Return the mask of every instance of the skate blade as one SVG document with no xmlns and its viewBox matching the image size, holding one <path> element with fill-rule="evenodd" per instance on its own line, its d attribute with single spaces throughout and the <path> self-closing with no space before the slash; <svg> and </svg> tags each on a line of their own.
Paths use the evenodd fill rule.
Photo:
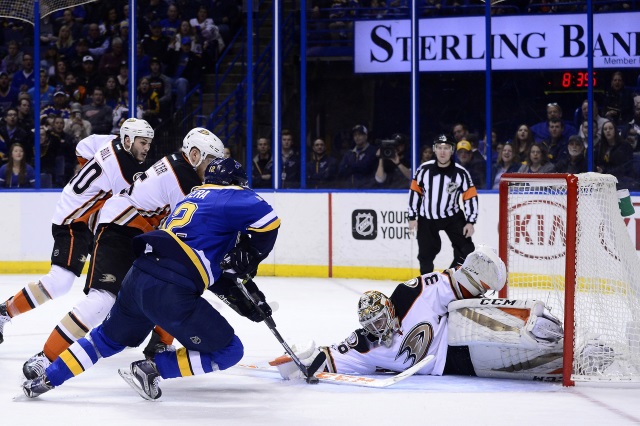
<svg viewBox="0 0 640 426">
<path fill-rule="evenodd" d="M 135 378 L 130 372 L 129 370 L 122 369 L 118 369 L 118 372 L 125 382 L 127 382 L 131 388 L 132 388 L 143 398 L 150 401 L 155 401 L 158 399 L 153 399 L 148 395 L 144 391 L 140 386 L 138 382 Z"/>
</svg>

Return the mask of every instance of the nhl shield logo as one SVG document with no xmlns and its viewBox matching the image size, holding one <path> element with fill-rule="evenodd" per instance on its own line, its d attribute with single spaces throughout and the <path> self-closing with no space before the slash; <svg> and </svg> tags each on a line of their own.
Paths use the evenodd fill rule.
<svg viewBox="0 0 640 426">
<path fill-rule="evenodd" d="M 377 236 L 377 213 L 373 210 L 366 209 L 368 210 L 354 210 L 352 214 L 352 234 L 354 239 L 361 240 L 374 240 Z"/>
<path fill-rule="evenodd" d="M 195 343 L 196 345 L 201 343 L 201 339 L 197 336 L 192 336 L 194 337 L 190 337 L 190 339 L 194 345 Z"/>
<path fill-rule="evenodd" d="M 448 194 L 454 194 L 458 188 L 459 186 L 459 184 L 455 182 L 452 181 L 447 184 L 446 190 Z"/>
</svg>

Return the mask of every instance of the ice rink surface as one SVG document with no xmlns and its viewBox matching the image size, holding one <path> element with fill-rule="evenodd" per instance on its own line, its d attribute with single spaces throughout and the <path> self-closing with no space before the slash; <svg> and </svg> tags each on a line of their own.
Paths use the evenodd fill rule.
<svg viewBox="0 0 640 426">
<path fill-rule="evenodd" d="M 166 380 L 161 383 L 163 398 L 154 402 L 143 400 L 118 376 L 117 370 L 142 357 L 141 348 L 131 348 L 111 358 L 100 360 L 96 366 L 60 387 L 31 401 L 21 391 L 21 366 L 28 357 L 40 351 L 49 333 L 66 312 L 82 297 L 83 276 L 77 280 L 70 293 L 14 320 L 5 326 L 5 342 L 0 345 L 0 411 L 4 424 L 57 425 L 156 425 L 195 424 L 220 425 L 359 425 L 406 424 L 435 426 L 470 425 L 623 425 L 640 424 L 640 387 L 597 387 L 593 385 L 565 388 L 556 384 L 477 378 L 414 376 L 389 388 L 375 389 L 329 384 L 309 385 L 302 381 L 284 381 L 277 375 L 232 367 L 228 370 L 196 377 Z M 269 300 L 278 301 L 280 308 L 274 315 L 279 331 L 289 344 L 315 339 L 318 344 L 329 344 L 341 341 L 357 328 L 356 305 L 361 292 L 374 289 L 390 294 L 396 282 L 361 280 L 259 277 L 256 281 Z M 245 346 L 245 356 L 242 363 L 262 363 L 283 353 L 282 347 L 264 324 L 256 324 L 240 317 L 207 292 L 207 299 L 227 317 Z M 34 275 L 0 275 L 0 298 L 4 300 L 38 277 Z"/>
</svg>

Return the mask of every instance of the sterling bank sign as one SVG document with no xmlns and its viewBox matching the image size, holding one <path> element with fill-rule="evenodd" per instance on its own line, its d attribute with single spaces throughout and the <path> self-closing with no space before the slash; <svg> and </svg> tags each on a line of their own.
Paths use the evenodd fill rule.
<svg viewBox="0 0 640 426">
<path fill-rule="evenodd" d="M 497 70 L 561 69 L 587 69 L 587 17 L 583 15 L 530 15 L 492 18 L 492 69 Z M 418 54 L 420 71 L 485 71 L 485 56 L 486 46 L 484 17 L 423 19 L 419 21 Z M 409 72 L 411 68 L 411 24 L 409 20 L 395 21 L 357 21 L 355 28 L 355 73 L 369 73 Z M 594 15 L 594 29 L 593 44 L 595 68 L 623 68 L 640 66 L 640 12 Z"/>
</svg>

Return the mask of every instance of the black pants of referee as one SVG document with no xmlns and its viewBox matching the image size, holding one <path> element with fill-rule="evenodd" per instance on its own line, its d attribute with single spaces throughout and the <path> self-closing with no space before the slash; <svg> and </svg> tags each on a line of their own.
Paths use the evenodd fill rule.
<svg viewBox="0 0 640 426">
<path fill-rule="evenodd" d="M 432 273 L 434 269 L 434 259 L 441 250 L 441 239 L 439 232 L 444 230 L 452 244 L 454 257 L 450 267 L 454 267 L 462 264 L 467 255 L 474 251 L 475 247 L 471 237 L 465 237 L 463 233 L 463 229 L 466 224 L 466 220 L 463 213 L 461 212 L 451 217 L 442 219 L 429 219 L 419 216 L 417 229 L 418 253 L 418 258 L 420 265 L 420 274 Z"/>
</svg>

